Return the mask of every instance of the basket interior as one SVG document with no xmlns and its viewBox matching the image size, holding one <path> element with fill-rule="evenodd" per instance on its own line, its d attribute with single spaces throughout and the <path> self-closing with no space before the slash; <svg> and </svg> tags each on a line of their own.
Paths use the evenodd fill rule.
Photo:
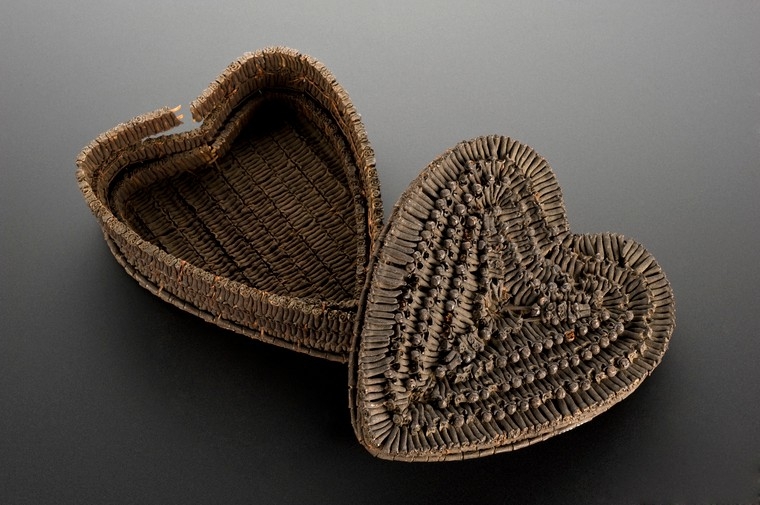
<svg viewBox="0 0 760 505">
<path fill-rule="evenodd" d="M 231 129 L 233 137 L 214 161 L 182 171 L 168 170 L 165 177 L 157 177 L 154 172 L 164 170 L 166 159 L 140 168 L 154 173 L 141 184 L 124 184 L 111 198 L 113 210 L 143 238 L 171 254 L 213 274 L 274 294 L 339 302 L 355 300 L 358 296 L 357 257 L 362 248 L 357 230 L 357 220 L 364 219 L 354 197 L 357 170 L 337 126 L 307 95 L 261 92 L 247 104 L 253 110 Z"/>
</svg>

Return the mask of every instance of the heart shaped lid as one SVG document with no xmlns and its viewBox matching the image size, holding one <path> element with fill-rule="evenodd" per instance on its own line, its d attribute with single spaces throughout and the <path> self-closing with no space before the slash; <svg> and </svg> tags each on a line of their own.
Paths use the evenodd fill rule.
<svg viewBox="0 0 760 505">
<path fill-rule="evenodd" d="M 604 411 L 631 393 L 662 359 L 675 325 L 674 302 L 670 285 L 653 257 L 639 243 L 616 234 L 578 235 L 570 233 L 559 185 L 548 163 L 527 146 L 506 137 L 491 136 L 461 143 L 430 164 L 399 199 L 375 249 L 363 296 L 350 358 L 350 395 L 353 425 L 360 442 L 379 458 L 412 461 L 462 459 L 516 449 L 573 428 Z"/>
</svg>

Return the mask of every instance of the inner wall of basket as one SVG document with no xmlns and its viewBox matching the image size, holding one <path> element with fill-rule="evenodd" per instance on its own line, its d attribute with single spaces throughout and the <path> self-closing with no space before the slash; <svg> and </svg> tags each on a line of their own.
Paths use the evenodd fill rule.
<svg viewBox="0 0 760 505">
<path fill-rule="evenodd" d="M 308 97 L 262 93 L 255 112 L 216 162 L 155 180 L 124 197 L 119 214 L 141 236 L 169 253 L 211 273 L 275 294 L 337 302 L 355 300 L 357 286 L 357 232 L 354 200 L 348 175 L 358 172 L 335 132 L 340 130 L 322 114 L 310 115 L 317 109 Z"/>
</svg>

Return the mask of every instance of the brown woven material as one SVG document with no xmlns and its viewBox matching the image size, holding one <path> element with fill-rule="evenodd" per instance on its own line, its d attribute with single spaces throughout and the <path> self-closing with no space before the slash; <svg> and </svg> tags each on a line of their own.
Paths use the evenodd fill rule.
<svg viewBox="0 0 760 505">
<path fill-rule="evenodd" d="M 638 243 L 617 234 L 577 235 L 570 232 L 560 189 L 549 165 L 529 147 L 506 137 L 490 136 L 461 143 L 430 164 L 402 195 L 382 233 L 382 207 L 374 157 L 361 122 L 347 95 L 322 64 L 291 49 L 273 48 L 246 55 L 234 63 L 191 105 L 192 117 L 203 124 L 189 133 L 161 134 L 181 123 L 174 109 L 162 109 L 120 125 L 96 138 L 79 156 L 77 178 L 86 200 L 99 222 L 114 256 L 141 285 L 168 302 L 215 324 L 267 342 L 348 364 L 352 422 L 360 442 L 377 457 L 407 461 L 434 461 L 471 458 L 524 447 L 584 423 L 629 395 L 659 365 L 675 326 L 675 310 L 671 287 L 654 258 Z"/>
<path fill-rule="evenodd" d="M 376 456 L 413 462 L 470 458 L 516 449 L 565 431 L 591 419 L 631 393 L 659 364 L 675 326 L 674 303 L 670 285 L 653 257 L 639 243 L 616 234 L 575 235 L 570 232 L 558 183 L 546 161 L 525 145 L 505 137 L 484 137 L 461 143 L 428 166 L 402 196 L 381 236 L 372 264 L 350 362 L 352 419 L 358 439 Z"/>
<path fill-rule="evenodd" d="M 288 48 L 272 48 L 246 55 L 230 65 L 191 106 L 192 117 L 203 124 L 191 132 L 159 135 L 181 123 L 175 110 L 163 109 L 138 117 L 99 136 L 77 158 L 77 180 L 85 198 L 100 224 L 114 256 L 141 285 L 168 302 L 215 324 L 267 342 L 338 361 L 347 361 L 359 296 L 365 281 L 370 251 L 382 224 L 382 207 L 374 157 L 362 123 L 346 92 L 320 62 Z"/>
</svg>

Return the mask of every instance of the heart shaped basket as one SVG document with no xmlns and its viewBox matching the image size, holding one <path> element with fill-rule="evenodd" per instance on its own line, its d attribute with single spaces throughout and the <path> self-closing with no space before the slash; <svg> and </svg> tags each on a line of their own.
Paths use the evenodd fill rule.
<svg viewBox="0 0 760 505">
<path fill-rule="evenodd" d="M 102 227 L 107 242 L 119 263 L 144 287 L 165 300 L 216 325 L 271 343 L 336 361 L 347 361 L 359 296 L 365 280 L 369 254 L 381 227 L 383 213 L 374 155 L 359 116 L 344 89 L 321 63 L 292 49 L 276 47 L 245 55 L 230 65 L 191 106 L 193 118 L 203 124 L 194 130 L 176 134 L 156 135 L 181 124 L 176 110 L 162 109 L 121 124 L 92 141 L 77 158 L 77 180 L 87 202 Z"/>
<path fill-rule="evenodd" d="M 560 188 L 548 162 L 522 143 L 503 136 L 481 137 L 460 143 L 429 165 L 399 199 L 385 228 L 374 157 L 363 126 L 346 93 L 322 64 L 291 49 L 273 48 L 244 56 L 233 64 L 190 106 L 201 127 L 186 133 L 158 135 L 180 123 L 175 110 L 164 109 L 136 118 L 99 136 L 79 155 L 77 177 L 85 199 L 100 223 L 114 256 L 139 283 L 161 298 L 212 323 L 261 340 L 328 359 L 349 362 L 349 392 L 352 423 L 359 441 L 375 456 L 402 461 L 435 461 L 471 458 L 524 447 L 580 425 L 630 395 L 661 361 L 676 323 L 672 289 L 658 263 L 638 242 L 613 233 L 575 235 L 570 231 Z"/>
</svg>

